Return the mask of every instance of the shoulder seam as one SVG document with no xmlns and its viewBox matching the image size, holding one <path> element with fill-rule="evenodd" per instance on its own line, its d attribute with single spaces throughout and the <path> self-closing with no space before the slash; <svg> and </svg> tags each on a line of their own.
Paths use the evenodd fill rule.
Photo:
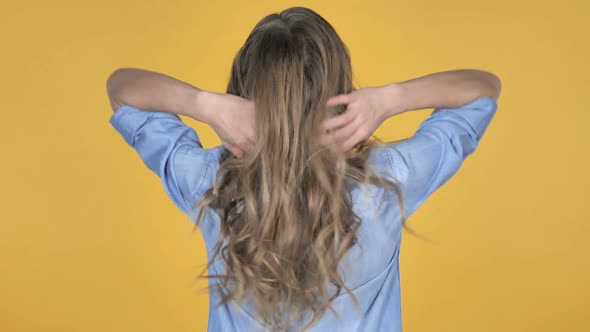
<svg viewBox="0 0 590 332">
<path fill-rule="evenodd" d="M 200 189 L 203 183 L 209 169 L 211 154 L 212 154 L 210 149 L 201 149 L 206 152 L 206 157 L 205 166 L 197 185 L 195 187 L 191 192 L 191 199 Z"/>
<path fill-rule="evenodd" d="M 131 144 L 135 149 L 135 143 L 137 134 L 140 130 L 143 127 L 150 121 L 154 114 L 153 112 L 150 112 L 146 118 L 144 122 L 143 122 L 138 126 L 135 129 L 131 135 Z"/>
<path fill-rule="evenodd" d="M 174 148 L 172 153 L 170 157 L 171 169 L 171 175 L 173 179 L 174 185 L 178 188 L 180 196 L 180 199 L 185 206 L 185 208 L 191 209 L 187 200 L 183 195 L 182 189 L 177 179 L 176 174 L 177 176 L 176 167 L 176 156 L 179 151 L 185 146 L 189 144 L 182 144 L 175 148 Z"/>
</svg>

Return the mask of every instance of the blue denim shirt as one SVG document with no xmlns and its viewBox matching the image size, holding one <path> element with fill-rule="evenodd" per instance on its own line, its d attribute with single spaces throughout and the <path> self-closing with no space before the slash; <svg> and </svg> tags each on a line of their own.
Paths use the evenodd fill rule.
<svg viewBox="0 0 590 332">
<path fill-rule="evenodd" d="M 368 187 L 369 200 L 363 200 L 363 189 L 353 188 L 354 211 L 363 221 L 358 233 L 358 242 L 344 257 L 341 271 L 344 281 L 360 301 L 360 313 L 356 310 L 349 294 L 343 292 L 332 304 L 340 319 L 329 310 L 311 331 L 401 331 L 399 256 L 401 240 L 400 208 L 397 199 L 393 193 L 372 185 Z M 400 182 L 406 213 L 408 217 L 436 190 L 457 172 L 467 157 L 474 152 L 496 112 L 497 104 L 493 98 L 483 97 L 457 108 L 436 108 L 409 139 L 373 149 L 369 158 L 374 169 L 386 176 L 392 176 Z M 110 117 L 110 123 L 139 155 L 145 165 L 161 179 L 165 191 L 177 207 L 193 220 L 195 215 L 189 215 L 190 207 L 213 185 L 219 165 L 230 153 L 221 145 L 204 149 L 197 133 L 175 114 L 141 110 L 124 104 Z M 259 322 L 249 302 L 239 305 L 232 303 L 217 307 L 219 295 L 211 291 L 208 331 L 267 331 Z M 208 211 L 200 227 L 210 259 L 220 231 L 220 217 L 212 211 Z M 219 260 L 208 269 L 210 274 L 225 273 L 223 263 Z M 217 280 L 210 279 L 210 286 Z"/>
</svg>

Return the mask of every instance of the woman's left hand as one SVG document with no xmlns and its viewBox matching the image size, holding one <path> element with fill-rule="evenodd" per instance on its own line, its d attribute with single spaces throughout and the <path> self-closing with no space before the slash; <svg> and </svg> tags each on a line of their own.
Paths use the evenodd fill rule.
<svg viewBox="0 0 590 332">
<path fill-rule="evenodd" d="M 208 92 L 205 100 L 206 106 L 212 112 L 211 117 L 210 125 L 220 138 L 224 146 L 236 156 L 240 158 L 247 152 L 252 151 L 256 138 L 254 105 L 252 101 L 235 95 L 211 92 Z"/>
</svg>

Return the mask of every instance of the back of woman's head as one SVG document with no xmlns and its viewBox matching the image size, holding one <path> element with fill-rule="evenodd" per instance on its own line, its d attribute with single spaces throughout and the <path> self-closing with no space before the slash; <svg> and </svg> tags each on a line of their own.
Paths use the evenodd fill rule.
<svg viewBox="0 0 590 332">
<path fill-rule="evenodd" d="M 252 301 L 260 319 L 274 330 L 284 330 L 307 311 L 313 312 L 313 318 L 306 327 L 312 326 L 328 309 L 332 300 L 344 289 L 348 291 L 336 269 L 342 257 L 356 242 L 356 233 L 361 221 L 353 212 L 349 181 L 378 184 L 399 192 L 396 183 L 376 177 L 367 163 L 369 152 L 376 142 L 361 141 L 351 152 L 339 153 L 318 144 L 318 125 L 326 118 L 344 111 L 345 107 L 327 109 L 325 105 L 329 97 L 353 91 L 351 59 L 347 48 L 331 25 L 317 13 L 307 8 L 296 7 L 266 16 L 255 27 L 235 57 L 227 92 L 252 100 L 255 106 L 256 143 L 254 151 L 241 158 L 229 156 L 220 165 L 214 187 L 208 190 L 195 208 L 200 209 L 197 224 L 201 221 L 205 207 L 214 209 L 221 215 L 221 234 L 214 252 L 223 259 L 226 274 L 211 276 L 221 280 L 218 286 L 223 295 L 220 304 L 233 300 L 240 302 L 246 299 Z M 329 293 L 329 285 L 334 285 L 336 293 Z"/>
</svg>

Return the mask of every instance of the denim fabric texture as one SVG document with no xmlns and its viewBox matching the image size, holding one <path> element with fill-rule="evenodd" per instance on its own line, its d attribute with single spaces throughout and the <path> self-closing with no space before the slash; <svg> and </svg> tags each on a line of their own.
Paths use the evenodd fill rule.
<svg viewBox="0 0 590 332">
<path fill-rule="evenodd" d="M 350 268 L 341 270 L 345 282 L 361 302 L 360 312 L 356 311 L 349 295 L 345 291 L 335 300 L 334 307 L 341 319 L 329 310 L 311 331 L 380 331 L 393 332 L 402 330 L 400 291 L 399 257 L 402 231 L 400 209 L 397 197 L 372 185 L 368 190 L 370 199 L 364 201 L 362 188 L 353 188 L 354 210 L 363 220 L 358 233 L 358 244 L 347 253 L 343 260 Z M 489 97 L 483 97 L 457 108 L 436 108 L 420 125 L 415 134 L 406 140 L 374 149 L 370 156 L 371 165 L 383 175 L 392 177 L 400 181 L 407 217 L 411 216 L 429 196 L 451 178 L 460 168 L 468 156 L 474 152 L 496 113 L 497 102 Z M 199 136 L 176 115 L 171 113 L 141 110 L 124 104 L 114 112 L 110 119 L 111 124 L 137 153 L 148 168 L 159 177 L 167 194 L 177 207 L 194 220 L 194 215 L 189 216 L 190 207 L 213 185 L 220 163 L 230 154 L 222 145 L 203 149 Z M 210 291 L 210 308 L 208 331 L 268 331 L 260 323 L 249 304 L 238 305 L 233 303 L 217 307 L 218 294 Z M 207 212 L 200 228 L 210 257 L 220 231 L 220 217 L 213 212 Z M 219 261 L 210 267 L 209 274 L 224 273 L 224 266 Z"/>
</svg>

